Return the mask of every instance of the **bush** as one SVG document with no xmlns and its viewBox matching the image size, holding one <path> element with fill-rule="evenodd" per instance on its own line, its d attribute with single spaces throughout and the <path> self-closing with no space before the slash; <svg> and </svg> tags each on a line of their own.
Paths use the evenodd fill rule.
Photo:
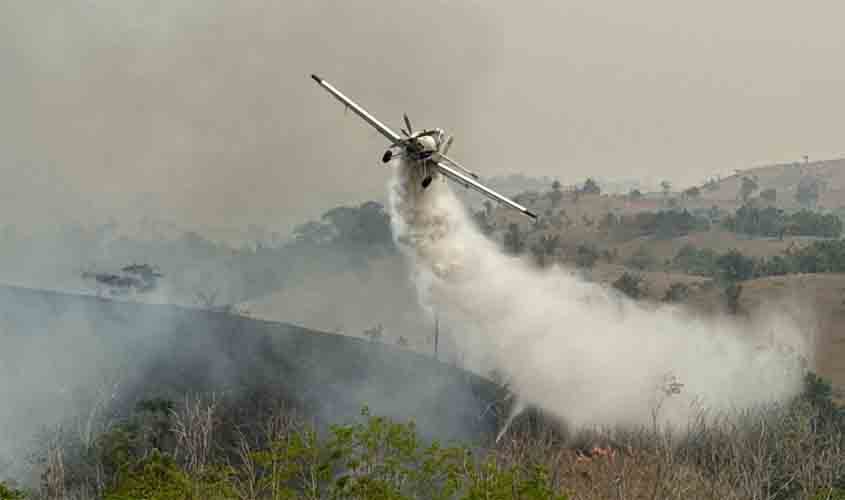
<svg viewBox="0 0 845 500">
<path fill-rule="evenodd" d="M 676 282 L 671 284 L 669 288 L 666 291 L 662 300 L 668 303 L 677 303 L 686 301 L 689 296 L 690 292 L 689 286 L 683 283 Z"/>
<path fill-rule="evenodd" d="M 613 282 L 612 286 L 627 296 L 635 300 L 639 299 L 645 294 L 644 283 L 642 276 L 626 272 Z"/>
<path fill-rule="evenodd" d="M 737 250 L 732 250 L 716 258 L 716 267 L 718 271 L 718 277 L 724 281 L 730 283 L 746 280 L 755 276 L 755 261 L 751 258 L 745 256 Z"/>
<path fill-rule="evenodd" d="M 18 490 L 6 485 L 4 482 L 0 482 L 0 500 L 23 500 L 27 497 L 22 491 Z"/>
<path fill-rule="evenodd" d="M 673 259 L 673 265 L 679 268 L 689 274 L 704 276 L 715 276 L 717 269 L 716 261 L 718 256 L 712 249 L 699 249 L 690 244 L 686 244 L 678 252 Z"/>
<path fill-rule="evenodd" d="M 592 268 L 597 260 L 599 259 L 600 253 L 596 246 L 588 243 L 583 243 L 576 246 L 575 259 L 575 263 L 578 268 Z"/>
</svg>

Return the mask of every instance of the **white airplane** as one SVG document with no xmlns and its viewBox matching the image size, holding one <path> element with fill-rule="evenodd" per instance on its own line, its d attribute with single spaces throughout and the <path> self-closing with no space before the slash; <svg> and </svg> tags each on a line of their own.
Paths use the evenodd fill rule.
<svg viewBox="0 0 845 500">
<path fill-rule="evenodd" d="M 397 134 L 329 83 L 312 73 L 311 78 L 390 141 L 391 145 L 382 157 L 382 162 L 387 163 L 396 158 L 404 158 L 422 170 L 422 187 L 427 188 L 438 174 L 443 176 L 467 188 L 472 188 L 495 201 L 517 210 L 530 217 L 536 219 L 538 216 L 525 207 L 481 184 L 476 174 L 468 170 L 446 155 L 453 142 L 453 137 L 448 137 L 442 129 L 431 129 L 414 133 L 407 115 L 403 116 L 407 129 L 400 129 L 404 137 Z"/>
</svg>

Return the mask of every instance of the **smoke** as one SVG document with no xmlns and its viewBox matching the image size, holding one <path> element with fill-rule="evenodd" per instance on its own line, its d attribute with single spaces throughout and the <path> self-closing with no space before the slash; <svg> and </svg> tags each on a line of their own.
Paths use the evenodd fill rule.
<svg viewBox="0 0 845 500">
<path fill-rule="evenodd" d="M 642 305 L 596 283 L 589 283 L 563 268 L 541 271 L 502 253 L 474 227 L 466 212 L 445 183 L 435 181 L 427 191 L 420 187 L 419 172 L 402 163 L 390 185 L 390 205 L 396 241 L 413 264 L 412 273 L 422 305 L 459 333 L 454 340 L 469 368 L 503 377 L 523 404 L 536 406 L 576 427 L 588 425 L 644 425 L 658 420 L 665 425 L 683 426 L 696 414 L 722 415 L 788 399 L 800 390 L 804 364 L 811 352 L 811 340 L 799 326 L 795 315 L 774 312 L 744 325 L 731 318 L 702 318 L 680 307 Z"/>
</svg>

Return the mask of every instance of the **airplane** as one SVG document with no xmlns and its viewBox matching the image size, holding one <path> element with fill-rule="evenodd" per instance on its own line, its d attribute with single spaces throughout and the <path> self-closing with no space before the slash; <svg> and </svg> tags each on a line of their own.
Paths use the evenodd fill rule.
<svg viewBox="0 0 845 500">
<path fill-rule="evenodd" d="M 414 132 L 409 119 L 406 113 L 403 117 L 406 128 L 400 128 L 403 137 L 393 131 L 332 85 L 312 73 L 311 78 L 342 103 L 389 140 L 391 144 L 382 157 L 382 162 L 387 163 L 398 158 L 404 158 L 422 170 L 422 188 L 426 189 L 437 175 L 441 175 L 466 188 L 472 188 L 491 199 L 518 211 L 536 220 L 538 216 L 525 207 L 487 187 L 480 182 L 478 175 L 468 170 L 446 155 L 453 142 L 453 137 L 447 136 L 444 130 L 438 128 Z"/>
</svg>

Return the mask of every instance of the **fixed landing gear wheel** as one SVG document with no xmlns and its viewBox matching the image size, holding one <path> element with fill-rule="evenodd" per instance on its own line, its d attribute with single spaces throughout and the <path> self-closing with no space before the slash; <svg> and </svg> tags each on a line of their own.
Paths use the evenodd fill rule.
<svg viewBox="0 0 845 500">
<path fill-rule="evenodd" d="M 426 188 L 431 184 L 432 180 L 432 176 L 428 176 L 424 178 L 422 182 L 422 187 L 425 188 Z"/>
</svg>

